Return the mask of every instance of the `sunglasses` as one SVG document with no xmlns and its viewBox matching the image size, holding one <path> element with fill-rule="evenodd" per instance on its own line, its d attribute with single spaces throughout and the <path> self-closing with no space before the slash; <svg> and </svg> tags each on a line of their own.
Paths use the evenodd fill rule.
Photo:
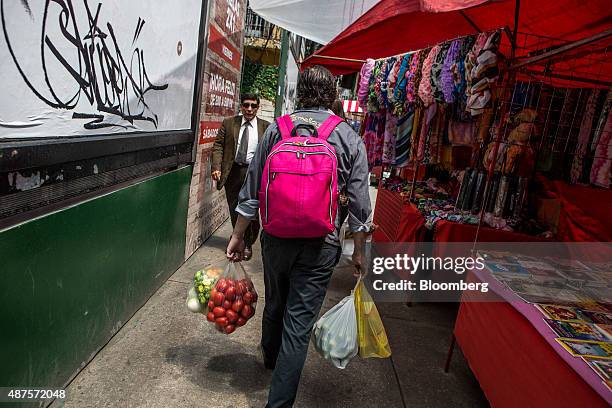
<svg viewBox="0 0 612 408">
<path fill-rule="evenodd" d="M 253 109 L 257 109 L 258 108 L 258 104 L 256 103 L 242 103 L 242 107 L 245 108 L 249 108 L 249 107 Z"/>
</svg>

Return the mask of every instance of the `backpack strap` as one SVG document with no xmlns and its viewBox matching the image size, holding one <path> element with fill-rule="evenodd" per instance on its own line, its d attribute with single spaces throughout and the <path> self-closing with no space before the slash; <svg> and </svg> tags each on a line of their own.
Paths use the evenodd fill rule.
<svg viewBox="0 0 612 408">
<path fill-rule="evenodd" d="M 318 138 L 323 140 L 327 140 L 327 139 L 331 134 L 334 129 L 344 120 L 338 116 L 332 114 L 322 123 L 318 129 Z"/>
<path fill-rule="evenodd" d="M 290 115 L 284 115 L 276 119 L 277 125 L 280 132 L 281 137 L 283 140 L 291 137 L 291 133 L 294 127 L 294 125 L 290 117 Z"/>
</svg>

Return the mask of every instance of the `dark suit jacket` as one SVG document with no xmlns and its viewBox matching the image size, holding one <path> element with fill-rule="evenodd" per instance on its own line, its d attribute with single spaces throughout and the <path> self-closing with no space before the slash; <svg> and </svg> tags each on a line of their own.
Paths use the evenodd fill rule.
<svg viewBox="0 0 612 408">
<path fill-rule="evenodd" d="M 219 182 L 217 182 L 217 189 L 222 189 L 225 184 L 235 159 L 237 146 L 238 145 L 240 129 L 242 121 L 242 116 L 235 116 L 224 119 L 216 137 L 213 147 L 212 158 L 212 171 L 221 171 L 221 177 Z M 270 123 L 257 117 L 258 129 L 258 142 L 261 142 L 264 133 Z"/>
</svg>

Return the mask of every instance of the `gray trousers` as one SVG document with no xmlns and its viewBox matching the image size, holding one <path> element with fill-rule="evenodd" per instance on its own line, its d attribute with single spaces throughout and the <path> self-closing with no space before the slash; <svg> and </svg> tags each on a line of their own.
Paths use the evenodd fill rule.
<svg viewBox="0 0 612 408">
<path fill-rule="evenodd" d="M 291 407 L 295 399 L 308 348 L 311 332 L 316 321 L 334 268 L 341 256 L 341 247 L 326 243 L 321 239 L 283 239 L 274 237 L 262 232 L 261 238 L 265 285 L 265 305 L 262 324 L 262 347 L 267 365 L 275 365 L 266 407 L 270 408 Z"/>
</svg>

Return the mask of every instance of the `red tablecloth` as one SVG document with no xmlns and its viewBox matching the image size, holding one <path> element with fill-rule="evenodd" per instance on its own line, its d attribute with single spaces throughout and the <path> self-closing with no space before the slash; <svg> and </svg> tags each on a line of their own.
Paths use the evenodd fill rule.
<svg viewBox="0 0 612 408">
<path fill-rule="evenodd" d="M 499 297 L 500 302 L 478 302 L 485 296 L 491 299 L 490 295 L 474 292 L 464 292 L 455 327 L 454 333 L 466 359 L 491 405 L 495 407 L 608 407 L 612 399 L 612 393 L 606 389 L 597 375 L 589 369 L 583 361 L 566 353 L 554 340 L 554 334 L 547 329 L 546 336 L 539 331 L 545 324 L 534 307 L 520 300 L 508 301 L 507 296 L 517 296 L 506 289 L 506 296 Z"/>
<path fill-rule="evenodd" d="M 466 224 L 460 224 L 444 220 L 439 220 L 434 227 L 434 242 L 473 242 L 476 234 L 477 226 Z M 481 227 L 478 240 L 480 242 L 545 242 L 545 239 L 534 236 L 519 233 L 500 230 L 487 227 Z"/>
<path fill-rule="evenodd" d="M 567 184 L 560 181 L 549 181 L 544 178 L 540 178 L 548 192 L 550 197 L 559 198 L 561 207 L 557 234 L 559 241 L 576 242 L 588 241 L 612 242 L 612 190 Z"/>
<path fill-rule="evenodd" d="M 403 198 L 400 194 L 389 191 L 385 189 L 379 188 L 377 197 L 373 221 L 379 228 L 373 233 L 373 242 L 422 242 L 425 238 L 425 219 L 413 204 L 404 203 Z"/>
</svg>

